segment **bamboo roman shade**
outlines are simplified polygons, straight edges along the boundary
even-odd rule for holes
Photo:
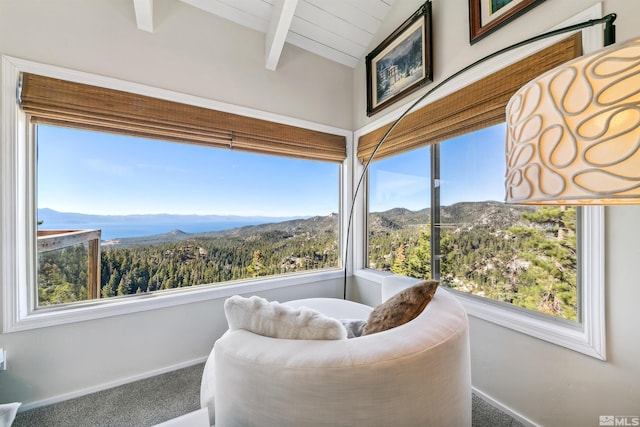
[[[578,33],[497,72],[454,93],[432,103],[406,116],[390,134],[376,154],[376,160],[424,146],[434,144],[467,133],[500,123],[505,121],[505,107],[512,95],[523,85],[544,72],[580,55],[582,50],[581,34]],[[363,162],[367,160],[391,124],[388,124],[360,137],[358,143],[358,156]]]
[[[344,136],[336,135],[181,103],[151,97],[32,74],[23,73],[20,100],[21,106],[33,123],[53,125],[172,141],[235,149],[249,152],[307,159],[340,162],[346,158],[346,140]]]

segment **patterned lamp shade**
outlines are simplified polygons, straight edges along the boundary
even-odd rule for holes
[[[507,203],[538,204],[629,204],[640,203],[640,37],[623,43],[614,45],[568,62],[542,75],[521,88],[510,100],[506,109],[507,132],[506,155],[507,167],[505,187]]]

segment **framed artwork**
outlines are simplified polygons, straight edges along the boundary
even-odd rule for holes
[[[469,0],[469,15],[470,43],[473,44],[512,20],[534,7],[543,2],[545,0]]]
[[[370,116],[432,81],[433,76],[431,23],[431,3],[429,0],[366,57],[367,97],[367,115]]]

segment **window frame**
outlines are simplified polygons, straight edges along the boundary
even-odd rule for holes
[[[580,321],[574,322],[557,318],[501,302],[444,288],[459,299],[470,316],[570,349],[601,360],[606,360],[605,313],[605,238],[605,211],[603,206],[586,206],[581,209],[580,231],[577,241],[580,249],[578,262],[580,286],[578,297],[580,301]],[[444,97],[488,75],[562,39],[565,34],[505,54],[499,58],[485,62],[474,69],[474,73],[467,73],[451,81],[450,84],[415,106],[416,110]],[[360,213],[356,226],[357,234],[355,239],[361,246],[355,257],[354,275],[381,285],[383,279],[392,273],[367,269],[367,215],[366,190],[357,196],[356,207]],[[397,119],[413,101],[409,101],[393,111],[358,130],[354,134],[354,140]],[[582,44],[585,54],[598,49],[603,45],[603,35],[598,26],[582,30]],[[555,27],[558,28],[602,16],[602,4],[598,3]],[[365,166],[354,158],[356,174],[362,174]]]
[[[0,186],[0,230],[0,275],[3,311],[2,330],[6,333],[83,321],[227,297],[237,294],[261,292],[265,290],[343,278],[345,261],[341,258],[341,267],[311,272],[304,272],[187,288],[142,295],[132,295],[124,298],[83,302],[62,307],[32,311],[30,305],[36,291],[35,286],[29,286],[37,279],[35,226],[36,220],[35,175],[36,171],[34,134],[36,126],[28,123],[27,116],[18,106],[19,89],[17,85],[21,71],[169,100],[328,133],[345,136],[348,154],[352,151],[352,131],[215,101],[139,84],[43,64],[3,55],[1,67],[1,94],[0,172],[2,179]],[[351,166],[349,156],[339,166],[340,254],[343,259],[346,225],[345,212]]]

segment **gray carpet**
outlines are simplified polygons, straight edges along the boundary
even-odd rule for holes
[[[199,389],[204,363],[176,371],[47,406],[19,412],[12,427],[148,427],[195,410],[199,408]],[[473,400],[472,427],[525,427],[520,423],[474,395]]]
[[[524,427],[524,425],[510,416],[497,409],[485,401],[474,394],[472,397],[472,427]]]
[[[200,405],[199,399],[200,385],[204,364],[199,364],[194,366],[94,393],[51,405],[18,413],[12,427],[145,427],[154,425],[198,409]]]

